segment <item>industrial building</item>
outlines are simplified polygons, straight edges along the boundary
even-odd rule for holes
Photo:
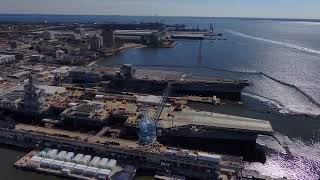
[[[102,32],[103,41],[103,45],[108,48],[113,48],[115,44],[115,38],[114,31],[109,29],[104,29]]]
[[[90,49],[93,50],[97,50],[103,47],[103,37],[98,35],[93,35],[95,36],[90,37]]]
[[[16,62],[16,60],[15,55],[6,55],[0,54],[0,64],[11,64]]]

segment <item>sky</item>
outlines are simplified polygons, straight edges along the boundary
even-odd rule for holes
[[[194,16],[217,17],[248,17],[271,18],[291,18],[314,19],[320,19],[320,0],[0,0],[0,14],[64,14],[99,15],[141,15],[152,16],[156,15],[161,16]]]

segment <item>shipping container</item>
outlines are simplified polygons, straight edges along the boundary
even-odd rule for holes
[[[108,165],[109,159],[107,158],[102,158],[98,164],[99,169],[100,168],[102,168],[106,169],[107,167],[107,163]]]
[[[60,160],[64,160],[65,157],[67,153],[66,151],[62,151],[58,153],[56,157],[58,157],[56,159]]]
[[[46,157],[47,153],[51,150],[50,148],[46,148],[44,149],[38,153],[38,156],[42,157]]]
[[[98,163],[100,162],[101,158],[96,156],[90,161],[89,165],[93,167],[98,167]]]
[[[99,169],[97,173],[98,179],[104,179],[104,180],[108,178],[108,177],[111,173],[111,170],[103,169]]]
[[[84,174],[85,170],[86,170],[87,166],[78,164],[77,165],[76,164],[72,170],[73,173],[80,175]]]
[[[72,170],[76,164],[74,163],[69,162],[65,162],[62,166],[63,169],[67,169]]]
[[[80,159],[84,157],[84,155],[82,154],[77,154],[72,160],[72,162],[77,163],[79,163]]]
[[[41,160],[40,163],[40,167],[45,168],[50,168],[52,164],[53,160],[51,159],[45,158]]]
[[[68,152],[64,158],[64,161],[69,162],[71,161],[75,154],[74,152]]]
[[[79,160],[80,164],[87,165],[88,165],[91,159],[91,156],[90,155],[86,155]]]
[[[58,152],[58,150],[57,149],[53,149],[51,150],[47,153],[46,157],[51,159],[55,159]]]
[[[57,170],[61,170],[63,165],[65,162],[64,161],[54,160],[52,163],[50,168],[53,169]]]
[[[99,168],[93,167],[87,167],[87,169],[85,171],[85,175],[91,177],[96,177],[97,175],[97,171],[98,173]]]
[[[117,161],[113,159],[111,159],[107,164],[107,168],[111,170],[113,170],[116,166]]]

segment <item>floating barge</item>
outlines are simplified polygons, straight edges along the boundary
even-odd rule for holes
[[[135,168],[132,166],[127,166],[123,168],[117,165],[117,161],[113,159],[101,158],[96,156],[93,158],[89,155],[77,154],[76,156],[74,152],[70,152],[62,154],[67,151],[60,151],[59,154],[57,149],[52,149],[46,148],[40,152],[35,150],[29,153],[14,164],[15,167],[20,169],[27,170],[59,176],[65,177],[73,179],[90,180],[95,180],[97,179],[102,180],[111,179],[115,179],[120,176],[124,177],[125,174],[127,178],[123,178],[123,180],[130,180],[134,178],[135,172]]]

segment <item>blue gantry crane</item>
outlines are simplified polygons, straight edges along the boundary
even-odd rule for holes
[[[165,106],[171,90],[171,85],[169,82],[168,84],[164,91],[159,103],[158,102],[157,110],[152,118],[150,118],[146,104],[143,105],[142,114],[142,118],[140,121],[138,126],[139,130],[139,144],[143,146],[151,145],[155,143],[157,139],[157,123]]]

